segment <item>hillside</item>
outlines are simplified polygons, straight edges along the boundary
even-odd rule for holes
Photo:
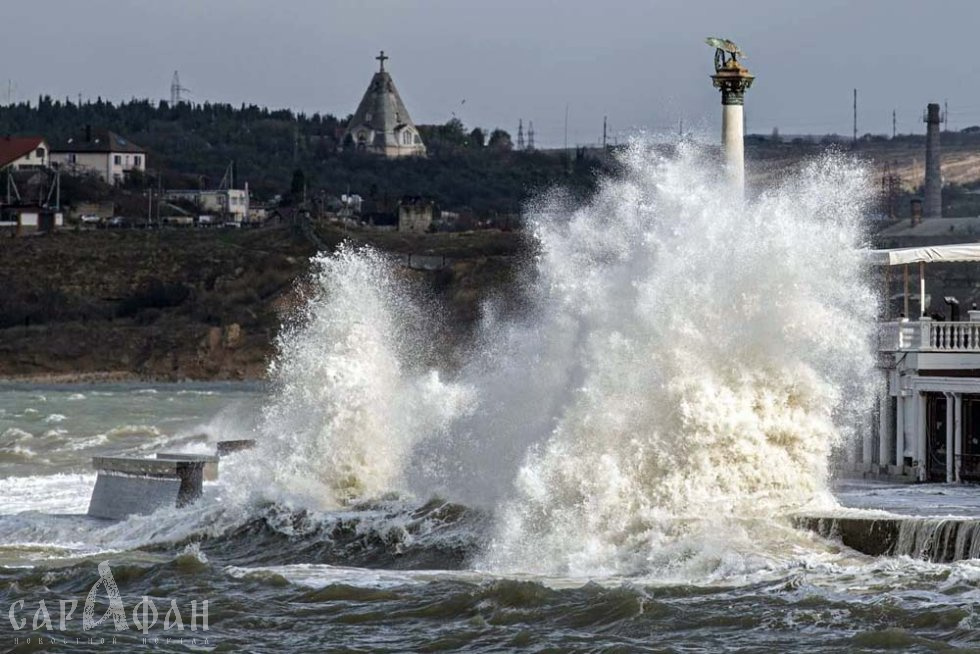
[[[0,378],[78,379],[88,377],[158,379],[260,379],[274,351],[274,336],[296,300],[297,284],[302,284],[315,249],[292,225],[240,231],[185,230],[63,232],[40,238],[0,239]],[[335,244],[347,237],[356,242],[408,253],[444,252],[455,256],[442,270],[398,269],[423,292],[437,298],[455,335],[463,336],[479,316],[480,303],[492,293],[507,293],[513,273],[515,256],[522,248],[519,236],[508,234],[396,236],[374,233],[348,234],[323,226],[323,239]]]
[[[755,183],[770,184],[788,169],[792,169],[832,148],[868,161],[879,176],[887,169],[900,178],[902,190],[913,192],[920,188],[924,181],[925,137],[904,135],[894,139],[868,138],[859,140],[856,146],[848,141],[828,138],[818,143],[794,141],[778,143],[758,137],[748,137],[746,145],[747,165]],[[944,179],[947,183],[969,186],[980,184],[980,133],[957,133],[945,132],[941,135]]]

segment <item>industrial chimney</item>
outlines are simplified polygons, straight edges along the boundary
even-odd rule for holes
[[[940,137],[940,127],[941,117],[939,103],[929,103],[924,119],[927,125],[925,182],[923,214],[925,218],[931,218],[942,217],[942,187]]]

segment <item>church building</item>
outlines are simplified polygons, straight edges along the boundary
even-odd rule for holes
[[[380,62],[380,69],[373,77],[345,132],[344,143],[353,143],[356,149],[392,158],[403,156],[423,156],[427,153],[422,139],[397,91],[390,75],[385,69],[385,62],[388,58],[382,51],[376,59]]]

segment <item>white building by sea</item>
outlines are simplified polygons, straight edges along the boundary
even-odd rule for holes
[[[873,262],[886,267],[886,286],[891,286],[891,272],[898,269],[903,290],[903,310],[899,319],[882,322],[878,342],[879,366],[885,382],[877,407],[878,430],[866,430],[863,440],[859,468],[866,474],[935,482],[980,481],[980,311],[970,310],[960,315],[954,299],[950,298],[951,320],[935,320],[924,313],[929,304],[927,289],[927,270],[930,263],[980,262],[980,242],[872,251]],[[914,275],[918,283],[917,298],[910,293],[910,282]],[[919,315],[910,319],[910,303]]]

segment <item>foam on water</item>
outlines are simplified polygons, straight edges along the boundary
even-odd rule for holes
[[[863,269],[861,215],[871,193],[866,174],[858,165],[839,156],[826,156],[757,199],[745,201],[717,180],[717,170],[696,147],[682,144],[669,160],[639,141],[622,157],[624,175],[606,181],[588,205],[576,207],[557,195],[544,198],[530,212],[540,250],[527,282],[528,309],[519,320],[501,319],[490,306],[478,346],[459,372],[436,371],[421,365],[427,312],[383,257],[370,251],[346,249],[319,259],[304,313],[279,339],[281,353],[272,369],[277,397],[266,410],[260,474],[266,495],[324,506],[396,492],[443,496],[493,509],[497,527],[479,566],[487,570],[569,575],[644,574],[654,570],[701,577],[720,570],[767,566],[766,540],[782,545],[782,528],[771,520],[807,504],[831,502],[826,485],[829,457],[868,407],[872,359],[869,346],[876,305]]]

